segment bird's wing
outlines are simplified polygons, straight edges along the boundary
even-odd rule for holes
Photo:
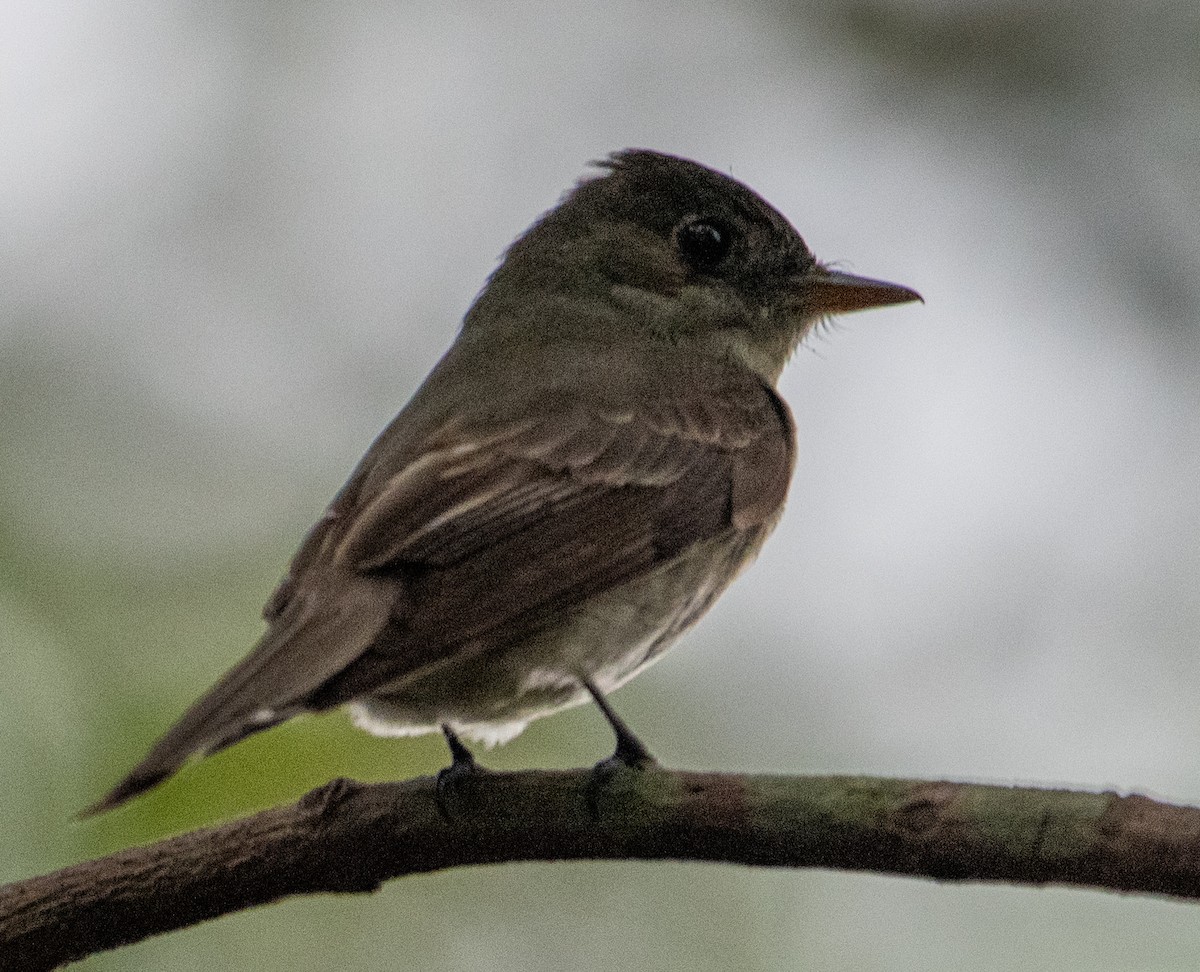
[[[337,704],[423,672],[457,655],[457,645],[503,645],[517,641],[564,610],[668,562],[690,546],[730,530],[751,531],[777,515],[790,479],[793,437],[789,412],[773,391],[745,373],[713,367],[698,381],[667,380],[635,404],[609,407],[580,397],[555,409],[530,408],[524,418],[486,429],[471,429],[454,420],[441,430],[421,458],[391,477],[357,513],[333,551],[334,559],[367,576],[398,573],[407,579],[394,608],[389,634],[319,692],[320,705]]]
[[[265,612],[270,627],[254,650],[190,709],[119,786],[91,810],[106,810],[167,777],[194,752],[211,752],[306,709],[328,707],[443,661],[465,641],[511,642],[552,615],[668,561],[690,546],[731,529],[751,530],[775,517],[786,492],[792,461],[791,416],[775,392],[744,371],[715,366],[698,374],[658,375],[654,387],[632,398],[597,388],[539,397],[495,412],[522,417],[500,421],[453,417],[431,431],[402,468],[380,479],[372,451],[307,538]]]

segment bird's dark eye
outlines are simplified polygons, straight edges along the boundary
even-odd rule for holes
[[[711,272],[724,260],[731,246],[733,234],[726,224],[715,220],[700,218],[696,218],[684,222],[677,227],[675,233],[676,244],[683,259],[691,269],[701,273]]]

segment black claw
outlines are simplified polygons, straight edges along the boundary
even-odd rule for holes
[[[616,737],[616,747],[612,756],[598,764],[597,769],[614,762],[629,768],[645,768],[657,766],[658,762],[648,749],[614,710],[603,695],[589,679],[581,679],[582,683],[598,706],[613,730]]]
[[[447,724],[443,724],[441,728],[452,755],[452,765],[442,772],[450,770],[469,771],[478,769],[474,756],[451,727]]]
[[[466,781],[487,771],[478,765],[473,755],[449,725],[443,723],[442,731],[452,754],[452,764],[437,773],[436,798],[440,814],[449,822],[453,822],[460,814],[450,805],[456,801],[456,793]]]

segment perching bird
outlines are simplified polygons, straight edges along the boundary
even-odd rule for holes
[[[458,338],[406,406],[379,436],[303,543],[264,612],[269,627],[253,651],[186,712],[124,780],[86,812],[109,810],[164,780],[193,755],[211,753],[299,714],[348,705],[358,726],[383,736],[445,731],[457,761],[470,759],[457,736],[495,744],[515,737],[531,720],[596,698],[618,734],[618,758],[633,762],[649,756],[602,698],[644,669],[701,616],[759,549],[782,512],[794,459],[794,421],[773,387],[796,344],[826,315],[921,299],[909,288],[829,270],[819,263],[787,220],[745,185],[697,163],[644,149],[615,153],[513,244],[466,316]]]

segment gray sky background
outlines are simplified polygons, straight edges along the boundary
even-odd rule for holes
[[[853,316],[800,351],[781,384],[796,414],[802,446],[788,512],[759,562],[685,642],[617,697],[618,706],[668,765],[788,772],[840,772],[1108,787],[1200,802],[1200,502],[1200,14],[1190,5],[873,2],[828,5],[683,3],[69,3],[14,1],[0,40],[0,536],[0,642],[9,676],[0,687],[2,818],[17,838],[6,881],[163,833],[136,809],[82,829],[68,822],[256,637],[255,613],[300,535],[445,347],[501,250],[600,156],[634,144],[688,155],[740,177],[790,217],[820,258],[920,289],[928,303]],[[1200,937],[1190,908],[1074,892],[951,887],[850,875],[766,874],[719,868],[570,866],[479,871],[402,883],[369,900],[294,902],[92,960],[95,969],[272,968],[376,968],[402,953],[429,969],[654,968],[869,969],[1192,969]],[[499,766],[588,762],[610,745],[596,716],[579,712],[544,722],[488,760]],[[397,773],[406,745],[431,773],[442,754],[400,741],[376,750],[376,777]],[[325,731],[315,722],[276,732],[275,759]],[[172,785],[181,804],[204,783],[205,763]]]

